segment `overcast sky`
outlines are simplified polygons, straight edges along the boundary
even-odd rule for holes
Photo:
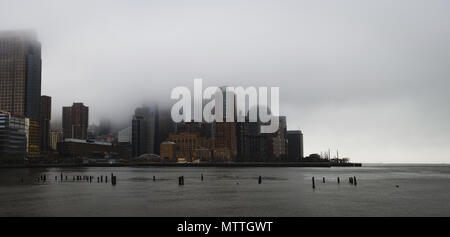
[[[202,78],[206,86],[280,86],[281,113],[287,115],[288,129],[300,129],[304,132],[305,154],[316,153],[330,149],[359,162],[393,162],[450,163],[450,0],[313,0],[309,1],[215,0],[196,1],[106,0],[46,1],[0,0],[0,30],[35,29],[42,44],[42,93],[52,97],[53,120],[61,119],[61,107],[83,101],[90,109],[90,123],[96,123],[104,117],[119,122],[129,121],[135,107],[155,100],[170,101],[170,90],[177,86],[193,87],[193,78]]]

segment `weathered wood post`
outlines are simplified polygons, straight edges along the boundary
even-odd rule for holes
[[[260,175],[258,179],[258,184],[261,184],[262,182],[262,177]]]
[[[340,182],[340,177],[337,177],[337,181],[339,185]]]
[[[155,175],[154,177],[153,175],[153,181],[157,180],[156,179]]]
[[[357,185],[357,181],[356,176],[353,177],[354,181],[354,185],[356,186]]]
[[[316,178],[312,177],[312,188],[315,189],[315,179]]]
[[[112,176],[112,178],[111,182],[113,186],[116,185],[117,180],[116,182],[116,176]]]
[[[323,183],[325,183],[325,177],[323,177]]]
[[[201,174],[201,181],[205,180],[204,179],[203,174]]]

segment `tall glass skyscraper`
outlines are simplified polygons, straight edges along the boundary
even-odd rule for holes
[[[0,110],[8,111],[13,115],[23,116],[35,120],[40,120],[41,73],[41,45],[34,32],[24,31],[4,31],[0,33]]]

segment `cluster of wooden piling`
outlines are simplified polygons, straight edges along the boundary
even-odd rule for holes
[[[355,176],[351,177],[349,177],[349,183],[355,185],[356,187],[357,183],[357,180]]]
[[[76,175],[72,176],[72,182],[79,181],[83,181],[91,183],[95,176],[81,175]],[[108,176],[106,175],[99,175],[101,176],[97,176],[97,183],[108,183]],[[36,182],[40,183],[41,181],[45,183],[47,180],[47,175],[42,173],[39,177],[35,178]],[[112,173],[111,174],[111,181],[112,185],[116,185],[117,180],[116,176]],[[66,175],[64,180],[64,178],[62,171],[59,178],[60,182],[67,181],[68,181],[68,176]],[[54,180],[58,182],[58,176],[54,176]],[[22,176],[20,182],[23,183],[23,178]]]
[[[92,183],[93,178],[95,178],[94,176],[80,175],[75,175],[77,176],[72,176],[72,180],[75,181],[84,181]],[[99,175],[101,176],[97,176],[97,183],[104,183],[102,182],[108,183],[108,176],[106,175]],[[46,182],[47,178],[45,174],[42,174],[34,180],[38,182]],[[349,182],[350,184],[355,186],[357,185],[357,181],[356,176],[352,176],[354,177],[349,177]],[[116,185],[117,182],[117,178],[112,172],[110,178],[112,185]],[[179,176],[178,179],[178,184],[180,185],[184,185],[184,176]],[[312,187],[314,190],[316,186],[315,183],[315,178],[313,175],[312,180]],[[258,184],[262,184],[262,176],[258,176]],[[64,179],[63,173],[61,171],[60,178],[61,183]],[[324,176],[322,179],[322,183],[326,183],[326,180]],[[340,184],[340,178],[338,175],[337,179],[337,183]],[[202,173],[200,177],[202,182],[204,178],[203,174]],[[58,176],[54,176],[55,181],[58,180]],[[65,181],[67,181],[69,176],[65,176]],[[156,181],[156,176],[153,176],[153,181]],[[23,183],[23,178],[22,176],[20,182]]]
[[[357,181],[356,176],[352,176],[354,177],[349,177],[349,183],[356,186],[357,185]],[[313,175],[312,180],[312,188],[315,189],[315,178]],[[338,175],[337,179],[337,183],[340,184],[340,178]],[[323,184],[324,183],[326,183],[325,178],[324,176],[322,179]]]

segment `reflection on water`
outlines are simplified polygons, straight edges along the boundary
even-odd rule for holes
[[[0,169],[0,216],[450,216],[450,166],[428,166],[406,165],[374,166],[367,167],[335,168],[252,168],[176,167],[100,168]],[[97,176],[110,176],[111,172],[117,176],[117,185],[113,186],[110,179],[105,183],[97,183]],[[73,176],[93,176],[92,183],[87,180],[73,181]],[[358,186],[348,184],[349,176],[357,176]],[[185,176],[185,186],[178,185],[178,176]],[[311,179],[313,175],[316,179],[316,188],[312,190]],[[46,182],[36,180],[42,175],[46,175]],[[258,176],[262,176],[262,183],[258,184]],[[337,184],[337,177],[341,178],[341,183]],[[323,176],[327,182],[322,183]],[[63,172],[63,180],[59,177]]]

